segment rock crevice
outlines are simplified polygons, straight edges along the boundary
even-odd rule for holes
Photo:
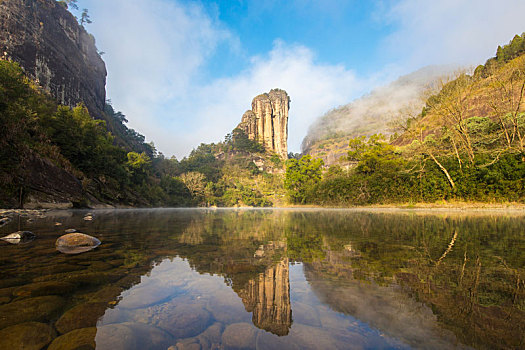
[[[269,93],[265,93],[257,96],[252,100],[252,109],[245,112],[240,123],[237,127],[245,132],[249,139],[254,140],[263,145],[265,149],[275,153],[285,160],[287,157],[288,118],[290,99],[286,91],[279,89],[272,89]]]

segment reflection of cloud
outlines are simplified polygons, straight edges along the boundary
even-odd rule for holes
[[[406,343],[417,347],[424,343],[426,348],[457,348],[456,338],[451,332],[443,330],[438,324],[437,319],[430,308],[419,302],[413,300],[398,288],[391,286],[387,287],[379,286],[374,283],[364,283],[357,280],[345,279],[343,284],[334,283],[333,276],[326,274],[325,269],[335,268],[342,276],[346,269],[325,262],[316,264],[304,264],[304,273],[313,291],[322,302],[327,304],[335,310],[352,316],[364,322],[386,334]],[[346,268],[351,274],[351,268]]]

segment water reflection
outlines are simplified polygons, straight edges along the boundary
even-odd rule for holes
[[[39,240],[23,246],[0,245],[0,348],[9,348],[7,341],[37,341],[22,337],[39,328],[43,348],[52,341],[49,349],[74,348],[123,349],[236,348],[464,348],[519,348],[525,344],[524,243],[522,229],[525,219],[521,213],[480,213],[473,215],[446,213],[432,215],[416,212],[399,212],[284,210],[125,210],[121,211],[97,211],[93,221],[83,221],[84,211],[49,213],[47,218],[1,228],[0,234],[27,229],[38,234]],[[57,221],[100,238],[103,243],[96,250],[72,257],[54,252],[54,240],[64,232],[52,224]]]

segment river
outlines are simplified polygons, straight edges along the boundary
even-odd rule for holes
[[[24,244],[0,243],[0,348],[65,349],[446,349],[454,348],[511,349],[525,348],[525,213],[521,211],[454,211],[335,209],[121,209],[91,211],[93,220],[84,220],[87,210],[51,211],[37,218],[19,216],[0,229],[1,236],[20,230],[30,230],[38,236],[35,240]],[[93,250],[77,255],[62,254],[55,249],[55,239],[71,228],[98,238],[103,243]]]

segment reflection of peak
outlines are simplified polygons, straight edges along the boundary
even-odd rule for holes
[[[289,259],[284,257],[277,265],[267,268],[265,272],[261,273],[254,279],[250,280],[245,288],[238,293],[242,299],[247,311],[253,312],[252,320],[255,326],[280,336],[287,335],[292,324],[292,315],[290,299],[289,270]]]

